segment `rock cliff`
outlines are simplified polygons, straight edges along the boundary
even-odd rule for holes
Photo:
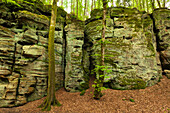
[[[169,33],[170,31],[170,16],[169,9],[156,9],[150,16],[144,12],[140,12],[135,9],[117,7],[115,8],[108,8],[107,12],[106,29],[106,37],[105,64],[110,72],[105,71],[106,76],[105,81],[105,86],[116,89],[139,89],[154,85],[159,81],[162,75],[162,70],[169,78],[170,74],[170,41]],[[28,102],[41,98],[46,95],[47,86],[48,54],[48,31],[51,12],[51,6],[44,6],[41,2],[37,1],[33,4],[29,0],[19,5],[0,2],[0,107],[10,107],[22,105]],[[62,9],[58,7],[58,12],[55,31],[55,54],[56,90],[63,87],[67,90],[65,91],[74,92],[81,91],[88,88],[89,77],[93,75],[97,75],[97,73],[93,73],[93,70],[99,61],[99,53],[100,49],[99,42],[101,36],[102,24],[102,9],[96,9],[91,12],[91,18],[85,21],[78,20],[74,15],[68,14]]]

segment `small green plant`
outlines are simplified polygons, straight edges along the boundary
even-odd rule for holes
[[[124,101],[127,99],[122,99]]]
[[[85,94],[85,90],[82,90],[80,94],[80,96],[83,96]]]
[[[132,102],[136,102],[132,99],[128,99]]]

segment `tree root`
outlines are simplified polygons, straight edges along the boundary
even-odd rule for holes
[[[55,98],[53,102],[50,101],[51,99],[46,98],[40,106],[38,106],[38,108],[42,108],[42,111],[50,111],[51,109],[51,105],[55,106],[58,105],[56,106],[61,106],[63,104],[60,104],[58,100]]]

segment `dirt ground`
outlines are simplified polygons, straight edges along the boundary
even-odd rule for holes
[[[70,93],[65,91],[64,88],[59,89],[56,93],[56,97],[62,105],[63,106],[57,107],[58,106],[52,107],[51,111],[47,111],[50,113],[170,113],[170,79],[167,79],[167,77],[163,75],[163,77],[159,83],[153,86],[145,88],[146,89],[132,90],[117,90],[109,89],[101,91],[106,94],[99,100],[94,100],[92,96],[93,94],[89,93],[94,91],[94,88],[90,87],[83,96],[80,96],[80,92],[74,93]],[[48,112],[46,111],[41,111],[41,109],[36,107],[38,106],[42,103],[45,98],[44,96],[44,98],[31,102],[28,103],[22,106],[10,108],[0,108],[0,113],[39,113]],[[90,80],[90,82],[91,86],[94,79],[94,78]],[[132,100],[130,102],[130,99],[134,99]]]

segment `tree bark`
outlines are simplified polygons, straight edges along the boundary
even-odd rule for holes
[[[78,0],[76,0],[76,5],[77,9],[75,10],[77,10],[77,14],[76,14],[78,18],[78,9],[79,5],[78,4]]]
[[[142,0],[143,5],[143,9],[145,12],[145,0]]]
[[[94,10],[96,7],[96,1],[94,0]]]
[[[84,21],[86,17],[86,10],[87,4],[87,0],[85,0],[85,4],[84,11]]]
[[[57,9],[57,0],[54,0],[53,2],[52,9],[50,25],[49,33],[48,46],[48,56],[49,60],[48,75],[48,83],[47,96],[43,103],[39,106],[40,108],[41,106],[42,110],[47,110],[47,111],[51,110],[51,105],[54,105],[61,106],[61,105],[57,99],[56,100],[55,91],[55,63],[54,48],[54,34],[56,21]]]
[[[156,0],[150,0],[150,1],[152,5],[152,11],[153,13],[155,4],[154,1]]]
[[[101,2],[102,1],[98,0],[98,8],[100,8]]]
[[[91,8],[91,12],[93,9],[93,0],[92,1]]]
[[[148,0],[146,0],[147,12],[149,15],[149,9],[148,4]]]
[[[123,0],[123,4],[125,8],[126,6],[125,0]]]
[[[159,6],[160,9],[161,7],[161,5],[159,0],[157,0],[157,2]]]
[[[63,0],[61,0],[61,6],[63,6]]]
[[[94,99],[99,100],[103,95],[101,92],[101,87],[103,87],[104,77],[104,69],[103,71],[104,65],[104,57],[105,51],[104,53],[105,48],[104,45],[105,47],[104,41],[105,43],[105,38],[106,24],[106,12],[107,0],[103,0],[103,21],[102,22],[103,26],[102,29],[103,27],[102,32],[101,49],[101,57],[100,66],[103,67],[99,69],[99,78],[98,80],[96,76],[97,82],[97,84],[94,91]]]
[[[73,13],[76,14],[75,11],[75,0],[73,0]]]
[[[112,7],[114,7],[114,1],[112,0]]]
[[[138,4],[138,0],[136,0],[136,8],[139,9]]]
[[[163,0],[163,6],[165,9],[165,0]]]
[[[141,7],[141,0],[139,0],[139,4],[138,2],[139,6],[139,10],[143,9]]]

